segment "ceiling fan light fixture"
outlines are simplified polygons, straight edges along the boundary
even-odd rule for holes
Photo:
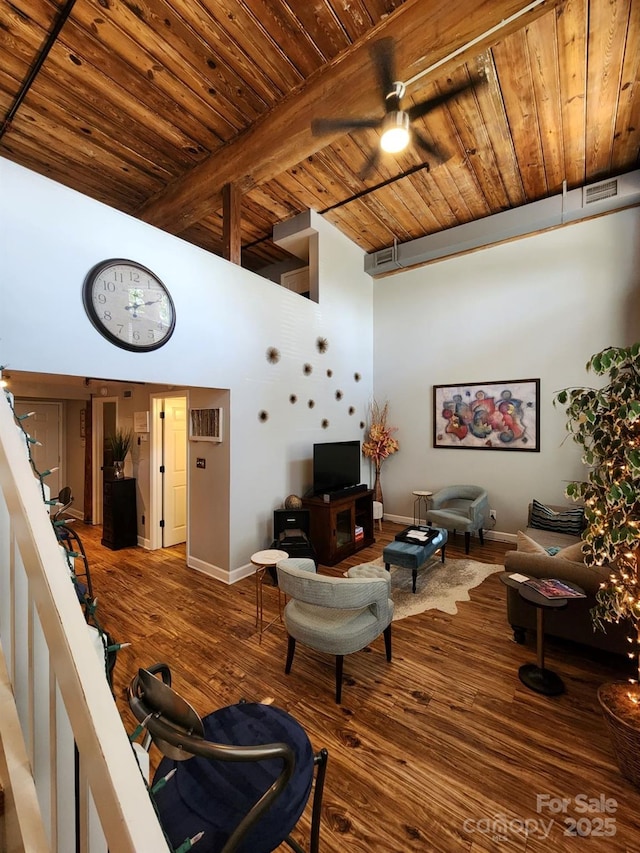
[[[410,138],[409,131],[409,115],[404,111],[393,111],[388,113],[384,120],[383,130],[380,142],[382,150],[388,153],[397,153],[405,149],[409,143]]]

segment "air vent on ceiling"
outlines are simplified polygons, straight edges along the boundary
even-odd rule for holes
[[[375,253],[375,265],[378,266],[386,265],[386,264],[395,260],[395,247],[389,247]]]
[[[614,180],[606,181],[583,188],[583,205],[588,205],[609,198],[618,196],[618,180]]]
[[[365,257],[365,271],[372,275],[400,268],[397,255],[397,245],[395,242],[392,246],[382,249],[370,254]]]

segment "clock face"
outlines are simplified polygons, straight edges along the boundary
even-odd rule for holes
[[[169,292],[153,272],[138,263],[123,259],[110,259],[97,264],[86,277],[83,288],[83,300],[85,309],[91,321],[98,331],[114,344],[130,351],[151,351],[164,345],[173,333],[175,325],[175,309]]]

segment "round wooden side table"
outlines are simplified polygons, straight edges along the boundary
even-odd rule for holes
[[[545,667],[544,636],[544,610],[565,608],[572,599],[571,597],[563,597],[549,598],[524,582],[520,582],[511,577],[510,573],[504,572],[499,575],[501,582],[506,585],[516,588],[520,596],[536,608],[536,663],[523,664],[519,669],[519,677],[523,684],[532,690],[547,696],[559,695],[565,691],[565,684],[559,675]],[[563,584],[579,594],[584,595],[584,590],[575,584],[562,580]]]

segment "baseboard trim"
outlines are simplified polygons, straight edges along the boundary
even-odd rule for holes
[[[229,574],[229,583],[233,584],[245,578],[253,575],[256,571],[256,566],[250,563],[239,567],[233,570]]]
[[[228,585],[231,585],[255,573],[255,566],[249,563],[231,571],[227,571],[219,567],[189,555],[187,557],[187,566],[195,570],[207,575]]]

